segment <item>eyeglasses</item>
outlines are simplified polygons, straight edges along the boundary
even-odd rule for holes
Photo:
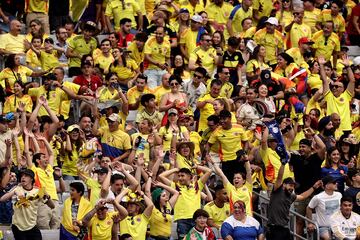
[[[230,72],[222,72],[222,74],[226,75],[230,75]]]
[[[337,89],[343,87],[340,85],[332,85],[331,88],[333,88]]]
[[[176,82],[175,83],[171,83],[170,86],[178,86],[180,84]]]
[[[200,79],[204,77],[196,74],[192,75],[194,76],[194,78]]]

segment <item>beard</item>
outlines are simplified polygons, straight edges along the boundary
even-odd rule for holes
[[[328,136],[326,137],[334,135],[335,131],[335,129],[334,128],[328,129],[325,128],[324,131],[324,136]]]

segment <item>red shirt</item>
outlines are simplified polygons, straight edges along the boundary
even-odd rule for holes
[[[347,31],[349,35],[359,35],[359,34],[356,30],[356,29],[353,24],[352,21],[354,17],[354,16],[358,16],[359,18],[357,24],[360,25],[360,4],[357,4],[352,10],[351,16],[350,17],[350,21],[349,19],[348,24]]]
[[[90,83],[84,76],[85,75],[78,75],[73,81],[73,83],[77,84],[81,86],[81,91],[84,91],[89,88],[91,90],[95,93],[96,89],[102,86],[102,82],[100,78],[101,77],[99,77],[95,75],[91,75]]]
[[[134,35],[129,33],[130,34],[127,34],[124,38],[121,34],[121,32],[118,32],[119,39],[118,46],[118,47],[125,48],[129,46],[133,40],[134,39]]]

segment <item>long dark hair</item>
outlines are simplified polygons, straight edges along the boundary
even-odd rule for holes
[[[15,60],[16,54],[10,54],[6,59],[5,64],[5,68],[15,69],[13,68],[16,66],[15,64]]]
[[[29,25],[33,24],[31,23],[36,23],[36,24],[41,26],[39,31],[40,32],[36,33],[36,35],[41,37],[42,39],[45,32],[41,21],[37,19],[34,19],[30,21]]]
[[[122,51],[122,53],[121,57],[122,61],[124,67],[127,67],[126,57],[125,54],[121,48],[117,47],[113,48],[114,49],[118,49],[121,53]],[[111,64],[115,67],[119,65],[119,64],[118,60],[113,60],[115,61]]]

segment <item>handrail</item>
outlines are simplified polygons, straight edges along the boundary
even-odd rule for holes
[[[317,223],[310,219],[305,217],[298,213],[290,209],[289,213],[295,216],[294,217],[294,218],[298,217],[302,219],[307,222],[314,224],[317,232],[316,237],[317,240],[320,240],[319,227]],[[269,203],[270,199],[269,197],[264,196],[257,192],[253,191],[252,193],[259,197],[263,199],[268,203]],[[290,231],[293,235],[302,239],[306,240],[308,239],[301,236],[296,233],[296,219],[294,222],[294,231]],[[253,211],[253,214],[267,221],[268,221],[268,218],[258,213]]]

